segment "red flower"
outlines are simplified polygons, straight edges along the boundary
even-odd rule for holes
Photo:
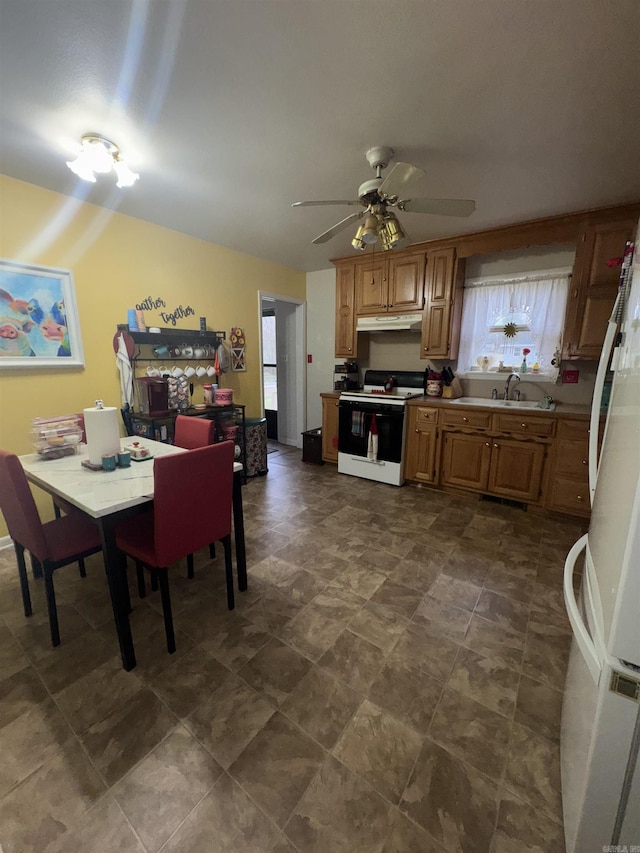
[[[524,356],[525,356],[531,353],[530,349],[525,347],[522,351],[523,355]]]

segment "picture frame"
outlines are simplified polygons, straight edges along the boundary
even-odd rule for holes
[[[31,368],[77,368],[85,366],[78,312],[72,271],[29,264],[0,258],[0,370]]]

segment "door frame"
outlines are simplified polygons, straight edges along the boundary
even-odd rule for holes
[[[258,290],[257,294],[258,298],[260,371],[260,405],[264,417],[265,408],[264,393],[262,315],[263,301],[276,302],[283,302],[295,305],[295,350],[293,363],[295,367],[295,400],[290,393],[287,403],[291,404],[295,413],[295,438],[290,437],[284,442],[298,448],[302,447],[302,433],[306,428],[306,366],[305,362],[306,342],[306,301],[270,292]]]

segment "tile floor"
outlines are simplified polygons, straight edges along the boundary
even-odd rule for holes
[[[581,531],[580,525],[544,519],[517,509],[408,486],[399,489],[338,475],[334,467],[302,465],[300,451],[284,448],[268,455],[269,475],[251,480],[244,489],[250,585],[231,614],[225,608],[222,554],[211,564],[206,553],[198,555],[195,581],[187,582],[183,565],[173,572],[172,587],[178,650],[174,656],[166,655],[158,592],[133,602],[132,626],[139,664],[131,674],[121,670],[99,556],[92,558],[85,581],[70,566],[56,575],[62,646],[51,649],[41,584],[32,581],[35,616],[23,619],[12,549],[0,550],[0,842],[4,853],[59,851],[66,853],[216,853],[361,853],[514,853],[563,851],[558,742],[562,685],[570,640],[559,581],[564,554]]]

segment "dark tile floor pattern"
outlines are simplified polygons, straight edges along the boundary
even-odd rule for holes
[[[250,587],[231,614],[225,608],[223,561],[198,554],[196,578],[189,583],[181,566],[171,574],[178,651],[166,654],[158,592],[134,603],[132,626],[139,664],[131,674],[121,670],[100,558],[92,558],[83,581],[72,566],[56,573],[62,646],[51,649],[41,584],[33,581],[34,617],[24,620],[12,549],[0,550],[0,843],[4,852],[131,853],[228,853],[357,853],[504,853],[563,850],[558,745],[562,686],[570,637],[560,590],[563,556],[581,531],[579,525],[542,518],[517,509],[414,487],[394,488],[338,475],[334,467],[302,465],[299,451],[282,448],[269,455],[269,475],[251,480],[244,489]]]

